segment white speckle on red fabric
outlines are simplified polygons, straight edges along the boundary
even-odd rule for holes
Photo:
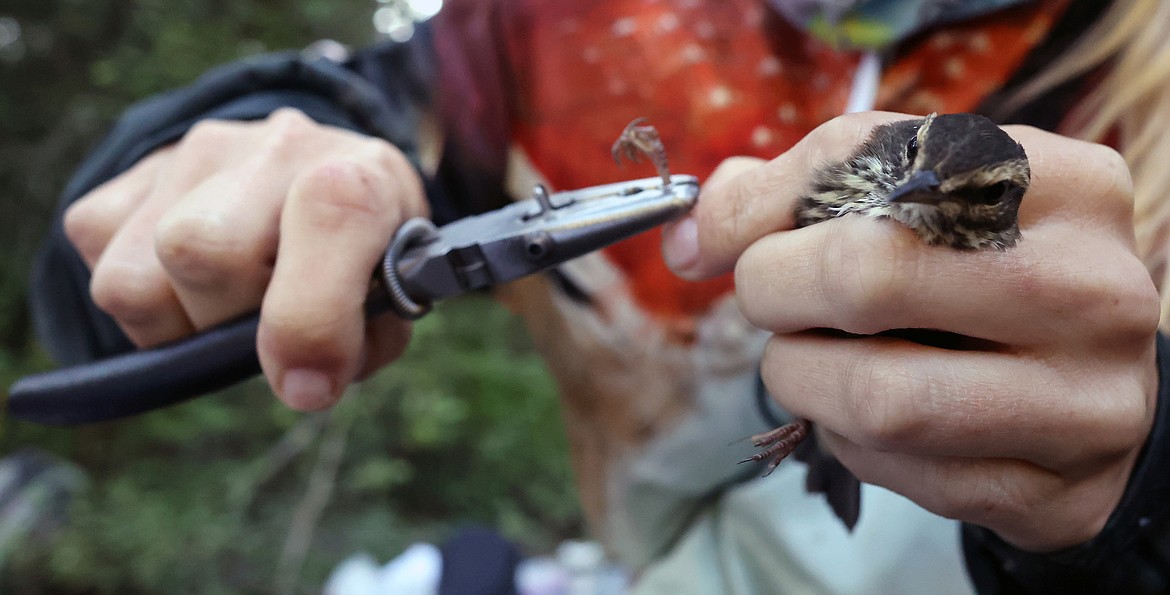
[[[705,60],[707,56],[705,50],[700,46],[696,44],[687,44],[682,50],[682,55],[685,61],[689,63],[694,64]]]
[[[657,31],[664,33],[670,33],[677,29],[680,21],[677,15],[673,13],[667,13],[659,17],[656,23]]]
[[[779,59],[773,56],[769,56],[764,58],[760,61],[757,70],[761,78],[774,77],[781,75],[783,71],[783,64]]]
[[[966,71],[966,67],[962,57],[955,56],[947,59],[944,63],[944,72],[948,78],[957,79],[962,78]]]
[[[711,88],[708,98],[711,105],[717,108],[724,108],[730,105],[733,99],[733,94],[730,88],[725,85],[719,85]]]
[[[616,38],[621,38],[630,36],[637,30],[637,21],[631,17],[625,17],[615,21],[611,29],[612,35]]]
[[[799,114],[796,106],[790,102],[786,102],[781,105],[777,112],[778,117],[780,121],[786,124],[790,124],[796,121]]]
[[[758,126],[752,131],[751,138],[752,144],[758,148],[762,148],[772,143],[775,137],[774,131],[765,126]]]

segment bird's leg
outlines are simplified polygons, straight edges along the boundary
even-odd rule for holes
[[[764,472],[764,476],[770,475],[783,460],[795,450],[797,446],[807,437],[810,427],[810,422],[802,418],[798,418],[793,421],[770,431],[752,436],[753,445],[765,449],[739,463],[756,462],[771,458]]]
[[[665,186],[670,185],[670,175],[668,161],[665,147],[656,128],[650,125],[642,125],[646,118],[637,118],[628,124],[611,147],[611,153],[615,161],[620,164],[622,156],[633,162],[639,161],[641,155],[647,156],[654,165]]]

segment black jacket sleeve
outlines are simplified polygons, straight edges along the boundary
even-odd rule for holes
[[[995,594],[1095,593],[1158,594],[1170,593],[1170,381],[1170,340],[1159,333],[1157,340],[1159,386],[1155,422],[1121,500],[1101,533],[1088,543],[1051,554],[1028,553],[1014,548],[986,529],[968,525],[963,528],[963,544],[971,577],[980,593]]]
[[[97,186],[123,172],[152,151],[178,139],[195,123],[204,119],[257,120],[282,107],[296,107],[315,121],[385,138],[415,160],[416,151],[417,107],[428,99],[430,64],[429,33],[424,27],[409,44],[382,44],[358,53],[341,63],[292,51],[260,56],[211,70],[190,86],[143,101],[127,110],[110,133],[79,167],[63,193],[52,227],[31,274],[31,308],[37,332],[48,352],[61,364],[70,365],[133,349],[110,317],[96,308],[89,297],[89,271],[64,235],[60,217],[67,206]]]

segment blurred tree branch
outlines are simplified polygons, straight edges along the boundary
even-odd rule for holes
[[[280,595],[292,595],[297,590],[305,560],[321,517],[333,494],[337,476],[342,463],[350,429],[356,417],[341,404],[328,417],[318,451],[318,456],[308,480],[304,494],[295,510],[277,567],[274,591]]]

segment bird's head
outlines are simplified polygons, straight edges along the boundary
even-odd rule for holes
[[[930,115],[924,119],[891,124],[882,145],[886,152],[898,152],[904,173],[886,198],[890,205],[891,215],[923,233],[925,226],[937,235],[933,243],[944,243],[960,248],[1004,248],[1014,245],[1019,238],[1018,209],[1030,182],[1030,169],[1023,147],[987,118],[973,114]]]

